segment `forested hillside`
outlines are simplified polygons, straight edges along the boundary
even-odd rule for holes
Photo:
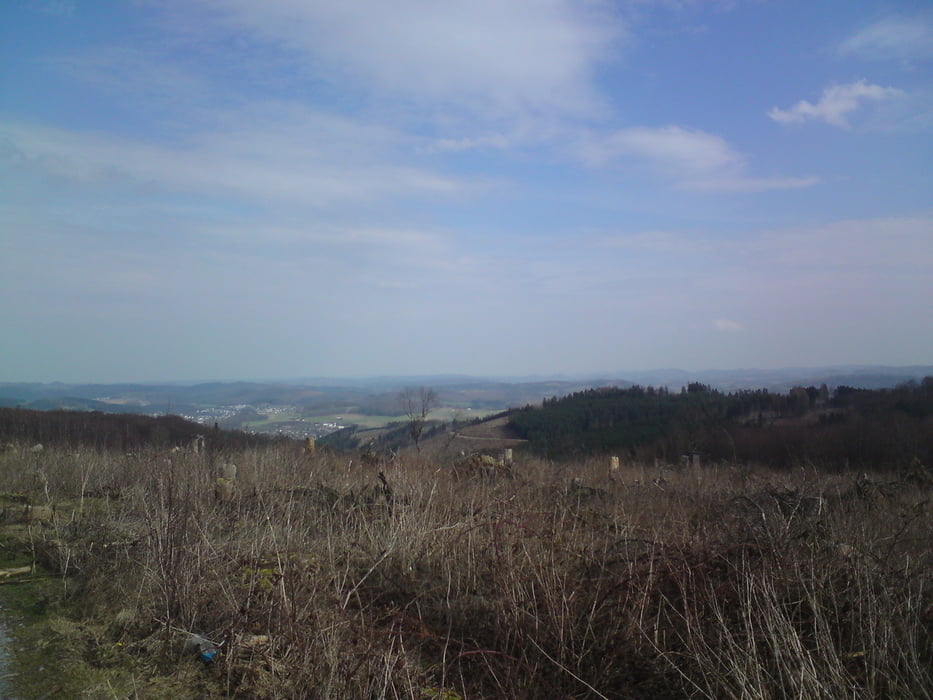
[[[206,436],[212,448],[238,449],[270,442],[270,437],[237,431],[214,429],[171,415],[154,417],[136,414],[122,414],[82,411],[41,411],[17,408],[0,408],[0,444],[18,443],[66,446],[84,446],[130,450],[145,446],[170,447],[187,445],[199,435]]]
[[[916,458],[928,463],[933,457],[933,376],[920,382],[904,384],[893,389],[867,390],[839,386],[832,393],[825,387],[798,387],[785,394],[756,391],[721,392],[694,382],[678,393],[655,387],[610,388],[589,390],[514,412],[510,425],[538,453],[552,458],[584,455],[610,451],[637,458],[676,461],[684,454],[698,453],[705,459],[763,463],[783,468],[804,462],[836,467],[897,468]]]

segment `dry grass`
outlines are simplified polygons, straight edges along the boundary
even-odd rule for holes
[[[405,698],[756,698],[931,697],[933,693],[933,523],[930,482],[922,472],[912,480],[715,467],[684,471],[629,467],[610,480],[603,460],[561,466],[519,457],[510,478],[467,477],[428,459],[362,466],[358,461],[277,447],[218,456],[14,450],[0,455],[0,491],[23,494],[55,515],[28,527],[34,554],[64,574],[86,620],[106,621],[104,645],[147,660],[149,674],[170,674],[181,664],[195,664],[181,629],[223,642],[210,680],[220,697]],[[238,465],[235,481],[222,480],[224,462]]]

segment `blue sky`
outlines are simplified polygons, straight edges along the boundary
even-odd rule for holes
[[[431,374],[513,375],[609,372],[670,367],[688,369],[933,363],[933,7],[927,2],[592,0],[341,0],[9,0],[0,14],[0,381],[133,381]]]

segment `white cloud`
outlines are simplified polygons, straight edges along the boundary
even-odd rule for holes
[[[592,164],[601,165],[612,161],[621,156],[635,156],[650,160],[671,171],[677,172],[702,173],[713,171],[731,170],[740,167],[743,159],[719,136],[700,131],[684,129],[675,125],[657,128],[633,127],[621,129],[603,139],[585,145],[583,153],[585,159]]]
[[[155,107],[163,112],[167,106],[184,102],[189,118],[192,105],[204,103],[216,104],[219,98],[218,94],[210,89],[210,84],[190,68],[174,61],[163,47],[129,46],[115,46],[111,45],[44,59],[46,65],[81,81],[91,88],[107,93],[117,93],[122,96],[133,95],[149,108]]]
[[[232,222],[225,221],[206,225],[193,225],[191,231],[196,235],[231,241],[243,241],[260,240],[265,244],[276,243],[298,249],[304,244],[312,244],[315,250],[325,253],[355,254],[360,251],[366,251],[386,260],[386,256],[403,256],[409,260],[423,259],[433,264],[437,256],[447,254],[448,236],[435,230],[399,226],[395,227],[357,224],[347,225],[332,223],[309,223],[305,225],[289,225],[277,222],[247,220]]]
[[[714,327],[718,330],[724,332],[732,332],[730,333],[740,332],[744,330],[743,326],[737,322],[725,319],[718,319],[714,321]]]
[[[873,59],[891,59],[908,61],[933,59],[933,19],[928,13],[912,16],[891,16],[873,23],[863,28],[842,42],[837,49],[841,55],[858,55]]]
[[[251,204],[285,203],[305,207],[326,207],[350,202],[365,203],[400,197],[455,194],[470,188],[466,183],[425,168],[406,164],[391,136],[383,130],[311,112],[295,115],[269,117],[253,124],[255,115],[239,114],[226,124],[221,114],[213,131],[207,128],[187,136],[183,143],[170,145],[48,127],[0,122],[0,133],[23,167],[78,183],[116,186],[135,185],[190,194],[238,198]]]
[[[679,188],[699,191],[746,192],[805,187],[815,184],[820,180],[813,177],[752,177],[747,175],[747,159],[720,136],[697,130],[689,130],[675,125],[657,128],[641,127],[623,128],[607,136],[589,136],[579,145],[578,154],[586,163],[595,167],[616,164],[622,159],[635,158],[648,162],[655,170],[674,181]]]
[[[640,231],[638,232],[614,232],[596,235],[589,237],[588,242],[595,247],[650,254],[673,255],[693,254],[705,246],[703,236],[688,236],[677,232],[661,231]]]
[[[920,346],[930,348],[931,334],[923,322],[930,315],[933,281],[928,272],[933,264],[933,218],[917,217],[839,221],[818,226],[796,227],[766,232],[750,229],[727,235],[701,231],[644,235],[649,241],[655,238],[674,244],[661,265],[654,265],[635,248],[614,256],[609,250],[590,264],[606,280],[618,286],[613,298],[625,299],[630,306],[636,298],[641,308],[650,310],[652,331],[657,333],[661,318],[670,320],[670,334],[683,333],[689,340],[713,337],[723,341],[718,355],[698,340],[695,347],[737,367],[749,357],[772,357],[777,364],[798,362],[787,358],[815,357],[821,353],[824,358],[847,356],[861,362],[895,349],[907,364]],[[653,272],[658,274],[632,280],[631,272]],[[683,239],[685,252],[677,253],[677,238]],[[690,242],[701,238],[704,246],[690,248]]]
[[[69,18],[73,16],[75,11],[75,4],[74,0],[39,0],[41,1],[31,3],[30,7],[48,16],[56,18]]]
[[[310,72],[371,93],[414,101],[419,104],[465,106],[473,112],[497,115],[527,112],[590,113],[600,103],[592,80],[596,66],[609,57],[610,48],[625,32],[611,4],[598,0],[404,0],[388,3],[381,0],[270,0],[258,3],[253,0],[201,0],[209,15],[203,26],[215,26],[218,19],[240,34],[295,51]],[[191,28],[191,2],[177,3],[180,24]]]
[[[846,85],[835,85],[824,89],[820,99],[815,105],[803,99],[788,110],[774,108],[767,113],[773,120],[783,123],[798,123],[810,120],[824,121],[829,124],[845,128],[849,126],[847,115],[856,110],[864,101],[879,101],[893,98],[903,95],[903,91],[893,88],[870,84],[863,79]]]
[[[446,138],[438,139],[427,148],[427,152],[458,152],[472,150],[495,150],[508,148],[513,142],[503,134],[493,133],[475,137]]]
[[[711,177],[707,179],[684,183],[685,188],[699,191],[747,193],[806,188],[820,183],[821,179],[815,176],[795,177],[751,177],[743,175],[733,176],[732,177],[725,175],[721,177]]]
[[[810,227],[766,233],[750,251],[753,256],[767,262],[768,266],[787,269],[815,268],[824,270],[827,274],[850,270],[869,271],[880,276],[904,275],[909,276],[923,275],[931,279],[927,272],[933,268],[933,218],[916,216],[841,221]]]

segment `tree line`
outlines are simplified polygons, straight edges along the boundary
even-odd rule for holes
[[[929,465],[933,460],[933,376],[890,389],[871,390],[840,386],[831,391],[825,386],[795,387],[785,394],[753,389],[725,393],[700,383],[692,383],[675,393],[663,387],[598,388],[546,400],[539,406],[527,406],[512,413],[509,426],[530,444],[531,450],[550,458],[574,457],[613,452],[633,459],[679,461],[682,455],[697,453],[705,460],[761,463],[784,468],[806,463],[829,467],[898,468],[917,458]]]
[[[108,413],[92,411],[73,411],[63,410],[43,411],[19,408],[0,408],[0,443],[16,443],[91,447],[101,449],[135,450],[145,447],[168,448],[190,444],[197,436],[205,436],[213,448],[236,449],[268,442],[273,438],[239,431],[222,430],[216,425],[212,428],[187,420],[176,415],[149,416],[138,414]]]

